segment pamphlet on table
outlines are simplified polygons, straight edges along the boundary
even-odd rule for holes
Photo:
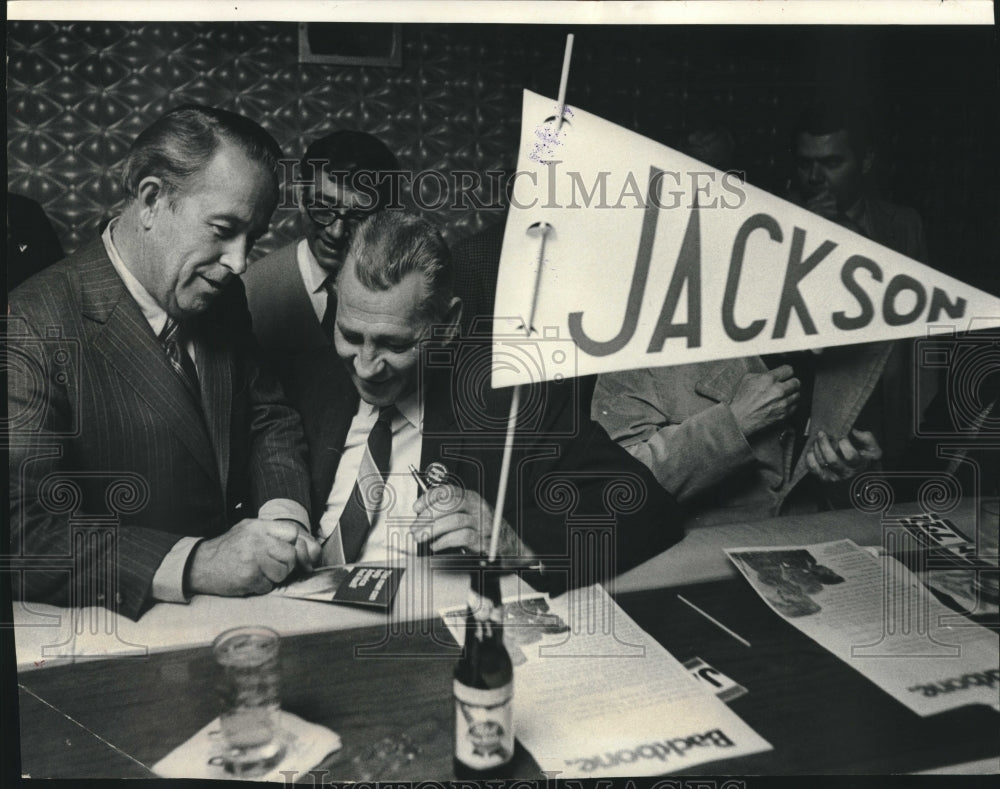
[[[268,594],[276,596],[366,607],[386,611],[390,609],[398,588],[399,580],[405,570],[400,567],[359,565],[355,566],[330,566],[318,568],[306,576],[278,586]]]
[[[953,612],[934,597],[913,573],[891,556],[876,557],[848,539],[818,544],[762,548],[731,548],[725,552],[772,610],[916,713],[926,716],[969,704],[988,704],[1000,710],[1000,644],[997,634]]]

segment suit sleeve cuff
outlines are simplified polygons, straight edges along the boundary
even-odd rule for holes
[[[185,594],[184,581],[185,571],[190,557],[195,547],[201,540],[190,536],[181,538],[165,556],[157,569],[152,581],[152,594],[155,600],[166,602],[185,603],[189,602],[190,597]]]
[[[294,500],[282,498],[275,498],[264,503],[259,510],[258,518],[264,520],[291,520],[297,522],[305,529],[307,533],[311,533],[309,516],[304,506]]]

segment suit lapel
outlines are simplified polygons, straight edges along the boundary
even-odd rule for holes
[[[102,244],[99,240],[96,246],[90,246],[81,258],[77,272],[80,278],[83,316],[100,324],[92,345],[147,404],[153,412],[166,421],[195,458],[215,480],[219,474],[212,446],[204,426],[203,416],[180,379],[174,371],[139,307],[131,297],[107,257]]]
[[[300,408],[306,435],[310,443],[310,454],[313,510],[317,519],[323,511],[334,481],[350,426],[358,407],[359,397],[332,345],[307,354],[308,366],[313,372],[303,392]]]
[[[421,395],[423,403],[421,447],[420,465],[424,471],[431,462],[442,462],[449,471],[454,471],[454,462],[449,463],[448,459],[444,457],[443,446],[447,444],[453,447],[460,442],[463,433],[458,430],[449,383],[450,370],[443,370],[438,374],[427,372],[423,381],[424,387]],[[433,369],[424,367],[428,371]]]
[[[195,344],[204,418],[214,447],[219,474],[223,490],[228,490],[231,420],[231,409],[227,406],[233,402],[232,373],[229,354],[224,352],[217,344],[200,338]]]
[[[423,416],[420,468],[425,471],[429,464],[436,462],[443,464],[452,479],[468,489],[475,491],[494,505],[502,458],[505,430],[503,426],[477,430],[475,426],[461,423],[456,413],[453,375],[461,375],[461,369],[435,366],[426,367],[423,382]],[[486,408],[490,413],[508,415],[511,389],[486,391],[487,397],[492,398]],[[516,486],[520,457],[516,449],[512,464],[511,487]],[[519,498],[511,493],[507,500],[508,511]]]

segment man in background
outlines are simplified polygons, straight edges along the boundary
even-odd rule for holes
[[[277,200],[278,145],[259,125],[234,113],[207,107],[188,106],[169,111],[138,136],[123,166],[124,207],[98,240],[32,278],[10,294],[7,329],[11,553],[22,560],[17,596],[59,605],[102,605],[136,619],[155,601],[185,602],[193,593],[240,595],[266,592],[300,566],[308,567],[319,558],[319,546],[309,533],[308,476],[300,417],[284,402],[279,384],[260,367],[240,278],[255,240],[265,233]]]
[[[391,173],[400,170],[396,157],[377,137],[360,131],[340,130],[319,138],[309,145],[300,163],[300,178],[311,183],[297,184],[295,194],[304,237],[252,263],[244,279],[255,333],[267,360],[278,375],[287,393],[293,397],[307,371],[297,369],[295,361],[301,353],[330,345],[335,309],[333,282],[341,266],[354,229],[365,217],[384,208],[391,198]]]
[[[613,437],[650,468],[666,489],[691,508],[695,526],[758,519],[790,512],[806,512],[849,504],[847,481],[877,461],[898,469],[913,433],[915,401],[911,343],[882,342],[606,374],[599,378],[591,411]],[[836,99],[824,99],[804,110],[791,136],[795,166],[791,199],[812,211],[919,261],[925,257],[923,228],[915,212],[873,197],[869,179],[875,156],[864,115]]]
[[[851,103],[835,98],[817,100],[802,112],[790,138],[794,160],[794,176],[789,198],[809,210],[910,258],[924,263],[928,259],[922,220],[914,209],[892,203],[875,195],[872,180],[877,158],[867,115]]]

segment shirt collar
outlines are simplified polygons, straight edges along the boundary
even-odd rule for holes
[[[423,398],[419,396],[416,391],[402,398],[396,405],[398,411],[410,424],[418,430],[421,430],[423,415]]]
[[[318,263],[309,246],[307,239],[303,238],[299,243],[296,254],[301,264],[300,268],[302,272],[305,284],[309,293],[314,294],[324,291],[324,284],[329,275]]]
[[[395,405],[398,413],[413,427],[420,431],[423,418],[423,399],[415,392],[401,398]],[[361,400],[360,404],[361,412],[369,417],[374,421],[377,417],[380,408]],[[393,430],[400,425],[398,417],[393,418]]]
[[[102,240],[109,258],[114,268],[122,280],[125,287],[139,307],[144,317],[156,335],[160,335],[166,323],[168,317],[166,311],[158,305],[151,295],[132,273],[121,257],[113,242],[112,232],[118,221],[117,216],[108,224],[102,235]]]

